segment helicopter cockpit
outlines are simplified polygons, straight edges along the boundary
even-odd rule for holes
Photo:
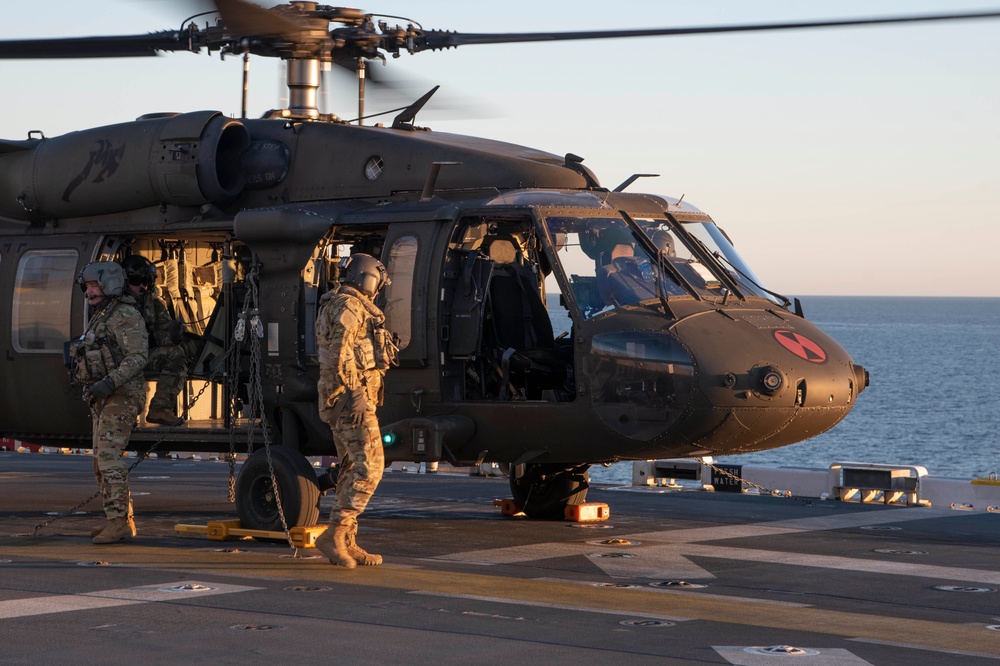
[[[628,199],[637,208],[632,215],[591,194],[524,191],[497,196],[481,214],[466,214],[454,228],[444,269],[443,394],[454,400],[573,402],[578,396],[576,355],[589,348],[588,375],[601,388],[592,399],[610,410],[608,417],[620,430],[622,405],[651,410],[660,422],[665,409],[690,391],[692,359],[673,335],[657,330],[665,309],[692,311],[766,298],[766,308],[786,303],[763,288],[722,231],[704,214],[685,203],[683,214],[671,215],[649,211],[648,200]],[[650,418],[630,419],[627,435],[639,436],[633,425]],[[662,210],[680,206],[665,199],[653,204]],[[614,312],[629,316],[628,323],[610,321]],[[614,203],[627,203],[620,194]]]

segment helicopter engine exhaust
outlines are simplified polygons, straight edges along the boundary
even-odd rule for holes
[[[0,215],[18,219],[41,220],[109,214],[158,205],[197,206],[209,203],[222,205],[234,200],[244,189],[243,157],[250,145],[250,134],[243,124],[216,111],[201,111],[183,114],[161,114],[143,117],[133,122],[97,128],[39,140],[33,149],[3,155],[4,176],[0,183]]]

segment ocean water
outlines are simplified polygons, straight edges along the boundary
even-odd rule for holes
[[[984,477],[993,472],[1000,474],[1000,298],[872,297],[802,297],[804,314],[839,342],[871,374],[870,385],[859,397],[855,407],[841,423],[822,435],[788,447],[738,456],[721,456],[715,460],[739,464],[785,465],[826,468],[833,462],[861,462],[925,466],[931,475],[967,478]],[[590,471],[595,482],[630,483],[631,463],[621,463],[607,468],[595,467]]]

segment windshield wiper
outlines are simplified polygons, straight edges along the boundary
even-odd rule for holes
[[[711,254],[719,261],[727,265],[746,282],[759,290],[764,292],[780,300],[782,307],[787,309],[791,304],[791,300],[785,296],[781,294],[768,289],[759,284],[735,265],[723,254],[717,250]]]

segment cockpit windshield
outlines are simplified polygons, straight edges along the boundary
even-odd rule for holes
[[[620,217],[546,217],[545,222],[561,266],[583,315],[589,318],[615,308],[661,298],[691,297],[693,292],[702,298],[720,298],[726,294],[722,283],[669,228],[664,220],[636,220],[649,240],[643,239]],[[648,249],[650,240],[659,253]]]
[[[589,318],[615,308],[653,300],[692,296],[707,300],[724,298],[727,294],[727,284],[735,282],[744,295],[764,298],[780,305],[786,304],[784,299],[766,290],[720,229],[712,222],[682,222],[685,233],[678,234],[667,220],[636,218],[641,234],[619,217],[575,217],[551,216],[544,220],[561,266],[583,315]],[[701,258],[712,254],[719,264],[707,265]],[[720,277],[719,271],[725,271],[724,279]]]
[[[787,299],[766,289],[733,246],[724,232],[713,223],[705,222],[684,222],[684,227],[688,232],[704,245],[705,249],[715,256],[746,295],[755,295],[783,306],[787,306]]]

